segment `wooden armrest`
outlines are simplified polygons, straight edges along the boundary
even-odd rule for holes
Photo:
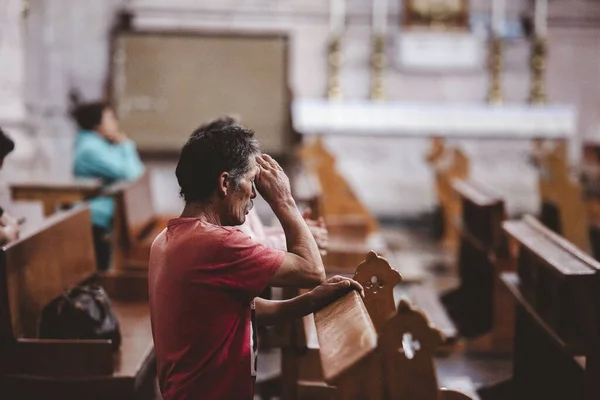
[[[63,376],[72,376],[109,375],[113,373],[113,351],[111,342],[107,340],[65,340],[43,339],[19,339],[15,344],[13,357],[11,357],[12,363],[9,367],[11,374],[21,374],[58,377]]]
[[[330,385],[345,372],[374,351],[377,346],[377,335],[374,325],[360,296],[357,292],[351,291],[343,297],[321,310],[315,313],[315,322],[320,351],[321,360],[325,379]]]

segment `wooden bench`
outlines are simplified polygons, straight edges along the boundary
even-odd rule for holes
[[[313,315],[303,318],[302,323],[294,322],[289,328],[288,334],[291,338],[282,352],[282,393],[284,398],[295,399],[305,399],[318,398],[323,399],[336,398],[330,387],[325,382],[325,377],[319,354],[320,346]],[[365,290],[364,306],[376,331],[379,332],[396,313],[396,305],[394,301],[394,288],[401,282],[402,278],[398,272],[383,258],[379,256],[374,252],[369,252],[364,261],[357,267],[353,278],[359,282]],[[444,344],[451,343],[456,339],[456,330],[447,328],[453,324],[445,323],[443,319],[438,316],[436,320],[431,322],[437,329],[440,322],[442,329],[448,331],[455,336],[446,339],[442,333]],[[435,311],[422,297],[418,297],[419,301]],[[272,394],[268,394],[263,398],[270,398]]]
[[[82,205],[69,211],[59,213],[48,219],[38,231],[29,234],[3,248],[0,263],[0,339],[1,392],[9,398],[29,399],[46,398],[77,399],[132,399],[153,398],[155,368],[148,302],[147,278],[141,273],[97,275],[95,261],[89,209]],[[109,340],[61,340],[39,339],[38,329],[41,312],[50,301],[60,295],[67,286],[95,282],[102,285],[111,299],[113,307],[119,321],[122,337],[121,349],[115,353]]]
[[[286,325],[282,341],[282,374],[280,378],[281,386],[274,389],[268,386],[261,388],[263,398],[268,399],[280,393],[283,398],[290,399],[309,399],[314,398],[325,399],[336,394],[325,384],[319,354],[319,346],[312,314],[300,320],[294,321]],[[356,268],[353,278],[363,285],[365,292],[365,304],[375,326],[382,326],[384,322],[395,314],[394,287],[401,282],[401,275],[384,259],[371,250],[366,257]],[[292,297],[302,293],[297,290],[287,289],[285,297]]]
[[[11,196],[13,200],[25,200],[29,201],[34,200],[41,201],[44,209],[44,215],[47,217],[54,213],[59,208],[72,205],[98,195],[102,187],[102,182],[97,179],[88,179],[72,178],[74,179],[55,180],[33,181],[15,182],[10,184]]]
[[[431,141],[431,147],[426,156],[426,160],[431,167],[435,175],[435,186],[437,197],[442,216],[442,238],[441,242],[444,247],[449,250],[455,250],[459,241],[459,235],[456,229],[456,221],[459,220],[461,213],[461,204],[452,187],[452,181],[456,179],[467,179],[469,172],[469,160],[465,153],[457,147],[447,146],[444,139],[440,137],[434,137]]]
[[[365,254],[373,249],[382,254],[388,251],[381,235],[378,221],[360,201],[344,177],[337,171],[335,158],[328,150],[320,137],[313,142],[302,146],[298,153],[304,170],[318,178],[319,185],[322,190],[315,216],[321,216],[325,219],[329,232],[329,243],[327,255],[322,258],[329,271],[340,273],[353,273],[355,268],[363,259]]]
[[[477,345],[471,347],[491,351],[509,352],[512,348],[511,336],[513,331],[514,309],[510,296],[500,281],[500,273],[514,271],[514,265],[510,260],[507,241],[501,225],[506,218],[505,206],[503,198],[486,185],[470,180],[455,180],[452,185],[461,202],[462,216],[457,230],[461,233],[458,254],[458,269],[460,280],[460,286],[443,297],[443,301],[462,334],[470,338],[478,337]]]
[[[116,270],[125,270],[130,269],[147,270],[151,244],[159,233],[166,227],[170,217],[161,217],[157,215],[153,204],[150,180],[150,176],[148,171],[136,181],[116,183],[105,190],[105,194],[113,196],[115,200],[115,210],[113,230],[113,260]]]
[[[504,222],[504,228],[518,246],[515,252],[518,268],[516,273],[503,273],[502,278],[517,303],[515,330],[514,365],[512,388],[514,399],[549,399],[591,400],[600,398],[600,264],[562,237],[551,231],[535,219],[527,215],[523,220]]]
[[[434,349],[443,339],[441,333],[430,326],[426,316],[421,311],[414,309],[405,299],[400,302],[397,313],[385,322],[378,332],[359,294],[355,292],[351,292],[315,314],[315,324],[320,347],[320,355],[325,379],[328,384],[337,387],[338,399],[368,399],[377,400],[389,398],[411,400],[470,399],[462,393],[439,388],[433,358]]]
[[[595,225],[590,217],[592,206],[585,199],[584,192],[580,183],[576,177],[572,176],[569,170],[567,154],[567,144],[563,141],[536,141],[535,144],[533,157],[539,169],[539,192],[541,200],[541,221],[547,226],[561,235],[584,251],[589,253],[592,251],[590,243],[590,227]]]

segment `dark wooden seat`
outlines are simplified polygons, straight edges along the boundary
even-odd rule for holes
[[[102,182],[97,179],[87,179],[73,178],[71,179],[36,181],[15,182],[10,184],[11,196],[13,200],[36,200],[42,202],[45,216],[49,216],[62,206],[69,206],[93,197],[100,193],[102,186]]]
[[[0,311],[2,393],[21,399],[53,398],[72,399],[131,399],[152,398],[155,370],[148,302],[148,294],[146,273],[116,273],[97,275],[95,262],[89,208],[81,206],[70,211],[59,213],[48,219],[40,229],[3,248],[0,275],[1,294]],[[122,342],[119,352],[113,352],[110,340],[61,340],[39,339],[38,330],[40,314],[47,303],[61,294],[67,286],[95,282],[103,286],[111,299],[121,328]]]
[[[159,233],[166,227],[169,217],[159,217],[153,206],[149,172],[147,172],[136,181],[117,183],[106,189],[105,193],[114,197],[116,206],[115,210],[113,235],[113,249],[115,270],[127,269],[136,269],[147,270],[151,244]]]
[[[502,272],[508,272],[514,269],[509,257],[507,240],[502,229],[502,223],[506,218],[504,199],[485,184],[471,180],[455,180],[452,185],[461,202],[461,219],[458,225],[459,237],[458,266],[460,285],[456,290],[444,295],[443,301],[463,336],[471,338],[479,337],[475,346],[483,350],[509,352],[512,348],[511,337],[513,329],[514,309],[508,293],[501,283],[499,277]]]
[[[516,273],[503,273],[502,279],[517,302],[515,330],[514,365],[512,387],[514,399],[600,399],[600,312],[600,264],[562,237],[551,231],[532,217],[528,216],[519,221],[504,222],[504,228],[518,247],[515,252],[518,268]]]

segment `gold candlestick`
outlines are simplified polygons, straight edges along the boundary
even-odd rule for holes
[[[489,62],[490,78],[490,85],[487,98],[488,102],[494,104],[501,104],[503,100],[501,84],[501,79],[503,64],[503,48],[502,39],[499,37],[494,37],[490,44]]]
[[[383,84],[383,72],[386,64],[385,47],[385,35],[381,34],[374,35],[373,44],[373,51],[371,59],[371,84],[370,99],[376,101],[381,101],[385,100],[385,94]]]
[[[542,104],[546,102],[545,79],[544,73],[546,68],[547,50],[547,46],[545,38],[536,36],[533,41],[531,50],[530,71],[531,75],[530,84],[530,89],[529,102],[533,104]]]
[[[339,100],[342,98],[341,81],[340,72],[342,60],[341,47],[341,38],[339,35],[335,35],[330,40],[328,48],[328,90],[327,95],[330,100]]]

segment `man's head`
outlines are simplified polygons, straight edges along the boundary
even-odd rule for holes
[[[258,173],[258,169],[255,158],[260,153],[258,141],[254,137],[254,131],[237,124],[218,123],[214,121],[198,128],[183,147],[176,170],[177,179],[181,189],[180,192],[187,204],[211,204],[219,215],[222,224],[231,226],[243,224],[247,214],[253,206],[253,200],[256,196],[254,181]]]
[[[13,151],[15,146],[13,141],[0,129],[0,168],[2,167],[4,160],[8,154],[12,152]]]
[[[110,106],[102,102],[93,102],[89,103],[77,104],[71,114],[78,126],[82,130],[95,131],[103,137],[110,141],[118,133],[119,129],[118,123],[114,113]]]

